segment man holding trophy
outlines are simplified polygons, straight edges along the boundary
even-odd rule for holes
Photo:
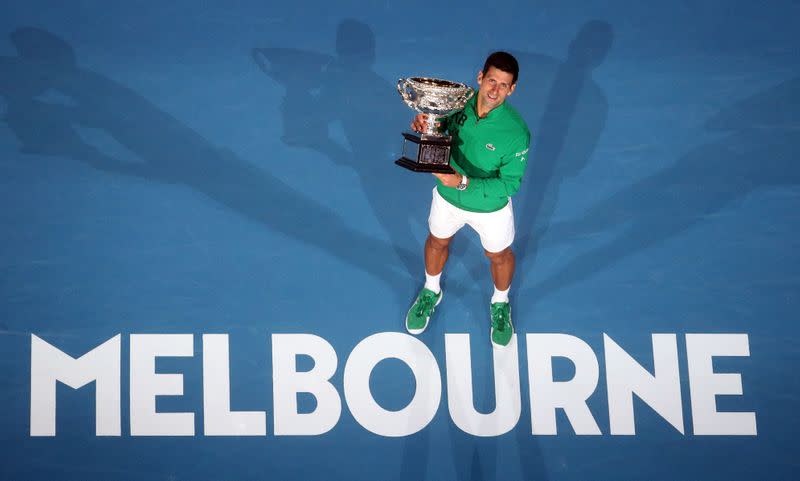
[[[511,247],[515,233],[511,196],[518,191],[527,163],[530,133],[524,120],[505,100],[515,89],[519,68],[516,59],[506,52],[495,52],[488,57],[477,77],[479,88],[475,96],[469,87],[449,81],[416,77],[400,81],[398,89],[408,105],[423,113],[414,118],[410,128],[423,135],[404,134],[406,146],[412,146],[411,155],[404,147],[404,156],[396,163],[411,170],[431,172],[437,177],[429,218],[429,234],[424,248],[426,282],[406,316],[406,330],[413,334],[420,334],[425,330],[436,306],[443,298],[440,279],[449,251],[449,243],[457,231],[466,224],[477,231],[489,262],[495,290],[490,302],[491,342],[495,348],[506,347],[511,341],[514,333],[508,294],[514,272],[515,260]]]

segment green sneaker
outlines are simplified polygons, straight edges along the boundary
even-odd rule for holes
[[[510,304],[507,302],[500,302],[496,303],[492,303],[490,308],[491,324],[491,340],[493,347],[498,349],[505,348],[510,342],[514,333],[513,325],[511,321]]]
[[[426,329],[430,318],[443,296],[443,290],[436,294],[427,288],[423,288],[420,292],[411,308],[408,312],[406,318],[406,328],[408,332],[415,335],[420,334]]]

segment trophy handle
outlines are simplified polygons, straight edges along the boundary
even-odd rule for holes
[[[405,98],[404,91],[405,91],[406,79],[402,78],[397,81],[397,89],[400,94],[404,98]]]
[[[408,106],[413,108],[412,102],[416,100],[417,96],[416,91],[408,86],[408,80],[400,78],[397,83],[397,89],[399,93],[405,102]]]

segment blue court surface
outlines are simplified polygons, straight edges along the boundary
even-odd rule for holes
[[[800,249],[798,234],[800,198],[800,2],[723,0],[438,2],[90,1],[4,0],[0,6],[0,438],[1,480],[670,480],[798,480]],[[414,338],[404,331],[403,317],[424,280],[423,250],[434,177],[394,166],[413,115],[394,88],[401,76],[435,77],[473,84],[488,52],[512,51],[522,66],[517,88],[508,101],[524,116],[534,136],[522,190],[514,196],[517,271],[510,291],[517,336],[509,349],[494,352],[489,342],[490,270],[476,234],[467,227],[456,235],[442,280],[445,296],[426,332]]]

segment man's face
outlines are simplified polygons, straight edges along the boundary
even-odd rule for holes
[[[515,88],[512,74],[490,66],[485,75],[482,70],[478,74],[477,81],[479,85],[478,99],[484,109],[488,111],[493,109],[503,103],[506,97],[512,94]]]

